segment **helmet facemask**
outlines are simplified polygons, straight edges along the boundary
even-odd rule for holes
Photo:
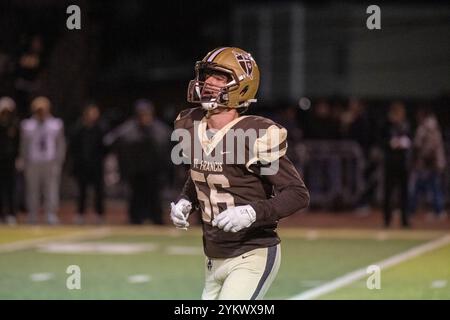
[[[188,101],[194,103],[201,103],[202,107],[206,110],[212,110],[219,107],[227,107],[228,99],[227,89],[224,87],[220,87],[212,85],[203,81],[191,80],[189,84],[188,91]]]
[[[197,62],[195,70],[196,70],[196,79],[189,81],[187,101],[193,103],[200,103],[205,110],[210,111],[219,108],[228,108],[233,106],[229,106],[229,93],[239,87],[238,86],[237,77],[233,71],[219,66],[213,63]],[[208,77],[215,74],[217,74],[228,77],[225,86],[220,87],[207,82],[206,81]]]

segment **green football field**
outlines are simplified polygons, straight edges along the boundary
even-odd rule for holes
[[[160,228],[150,227],[21,227],[0,227],[0,299],[199,299],[202,291],[204,259],[200,229],[195,228],[186,232],[169,227]],[[450,234],[440,231],[391,231],[371,230],[305,229],[283,228],[279,231],[282,238],[282,263],[279,273],[265,298],[272,299],[450,299]],[[366,283],[371,274],[366,273],[367,266],[374,264],[380,266],[380,289],[368,289]],[[71,290],[65,285],[73,276],[65,271],[71,264],[79,267],[81,288]]]

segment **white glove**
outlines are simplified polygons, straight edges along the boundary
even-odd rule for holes
[[[256,213],[254,209],[249,205],[244,205],[230,208],[218,214],[212,222],[212,227],[216,226],[226,232],[237,232],[243,229],[248,227],[255,222],[256,218]]]
[[[186,230],[188,226],[189,228],[189,224],[187,220],[192,209],[192,205],[191,202],[185,199],[181,199],[176,203],[178,204],[171,203],[171,211],[170,216],[173,223],[177,228],[180,228]]]

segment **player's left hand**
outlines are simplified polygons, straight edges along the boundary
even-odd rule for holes
[[[245,206],[240,206],[229,208],[218,215],[215,218],[212,222],[212,226],[216,226],[226,232],[237,232],[243,229],[248,227],[255,222],[256,218],[256,213],[254,209],[249,205],[243,205]]]

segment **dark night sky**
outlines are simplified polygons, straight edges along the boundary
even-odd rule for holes
[[[216,47],[232,45],[233,25],[232,21],[233,11],[238,4],[257,3],[268,3],[272,6],[282,2],[296,2],[280,0],[253,1],[171,0],[161,1],[135,0],[0,0],[0,50],[9,53],[17,52],[20,48],[24,34],[29,35],[36,33],[43,35],[47,51],[52,53],[58,42],[70,33],[78,32],[66,30],[66,7],[71,4],[78,4],[82,11],[82,30],[89,42],[88,53],[95,56],[92,65],[96,70],[82,80],[89,83],[87,93],[90,97],[103,99],[107,105],[120,105],[142,96],[149,96],[162,104],[178,104],[185,103],[187,81],[194,76],[194,62]],[[333,1],[320,2],[306,1],[310,7],[330,5]]]
[[[225,2],[187,1],[178,2],[171,1],[159,2],[157,7],[153,1],[133,1],[124,3],[123,1],[112,1],[115,5],[110,5],[106,8],[96,7],[95,11],[104,29],[102,33],[104,49],[111,52],[105,55],[113,54],[122,50],[141,50],[145,48],[165,48],[170,50],[177,59],[190,61],[192,57],[204,54],[205,48],[210,48],[216,46],[225,41],[229,41],[229,20],[230,8]]]
[[[231,6],[229,1],[153,1],[137,0],[123,1],[119,0],[99,1],[53,1],[49,0],[36,2],[30,1],[7,1],[0,2],[0,17],[3,22],[2,27],[10,29],[10,33],[3,33],[0,42],[1,48],[9,50],[17,44],[17,35],[36,33],[43,33],[49,46],[65,30],[66,8],[68,4],[79,4],[82,11],[82,28],[97,29],[97,39],[101,44],[101,51],[103,63],[107,64],[112,61],[123,52],[136,52],[149,49],[160,50],[164,53],[170,51],[172,58],[182,61],[191,61],[193,56],[198,58],[205,54],[206,50],[230,41],[230,20]],[[88,10],[88,18],[84,17]]]

